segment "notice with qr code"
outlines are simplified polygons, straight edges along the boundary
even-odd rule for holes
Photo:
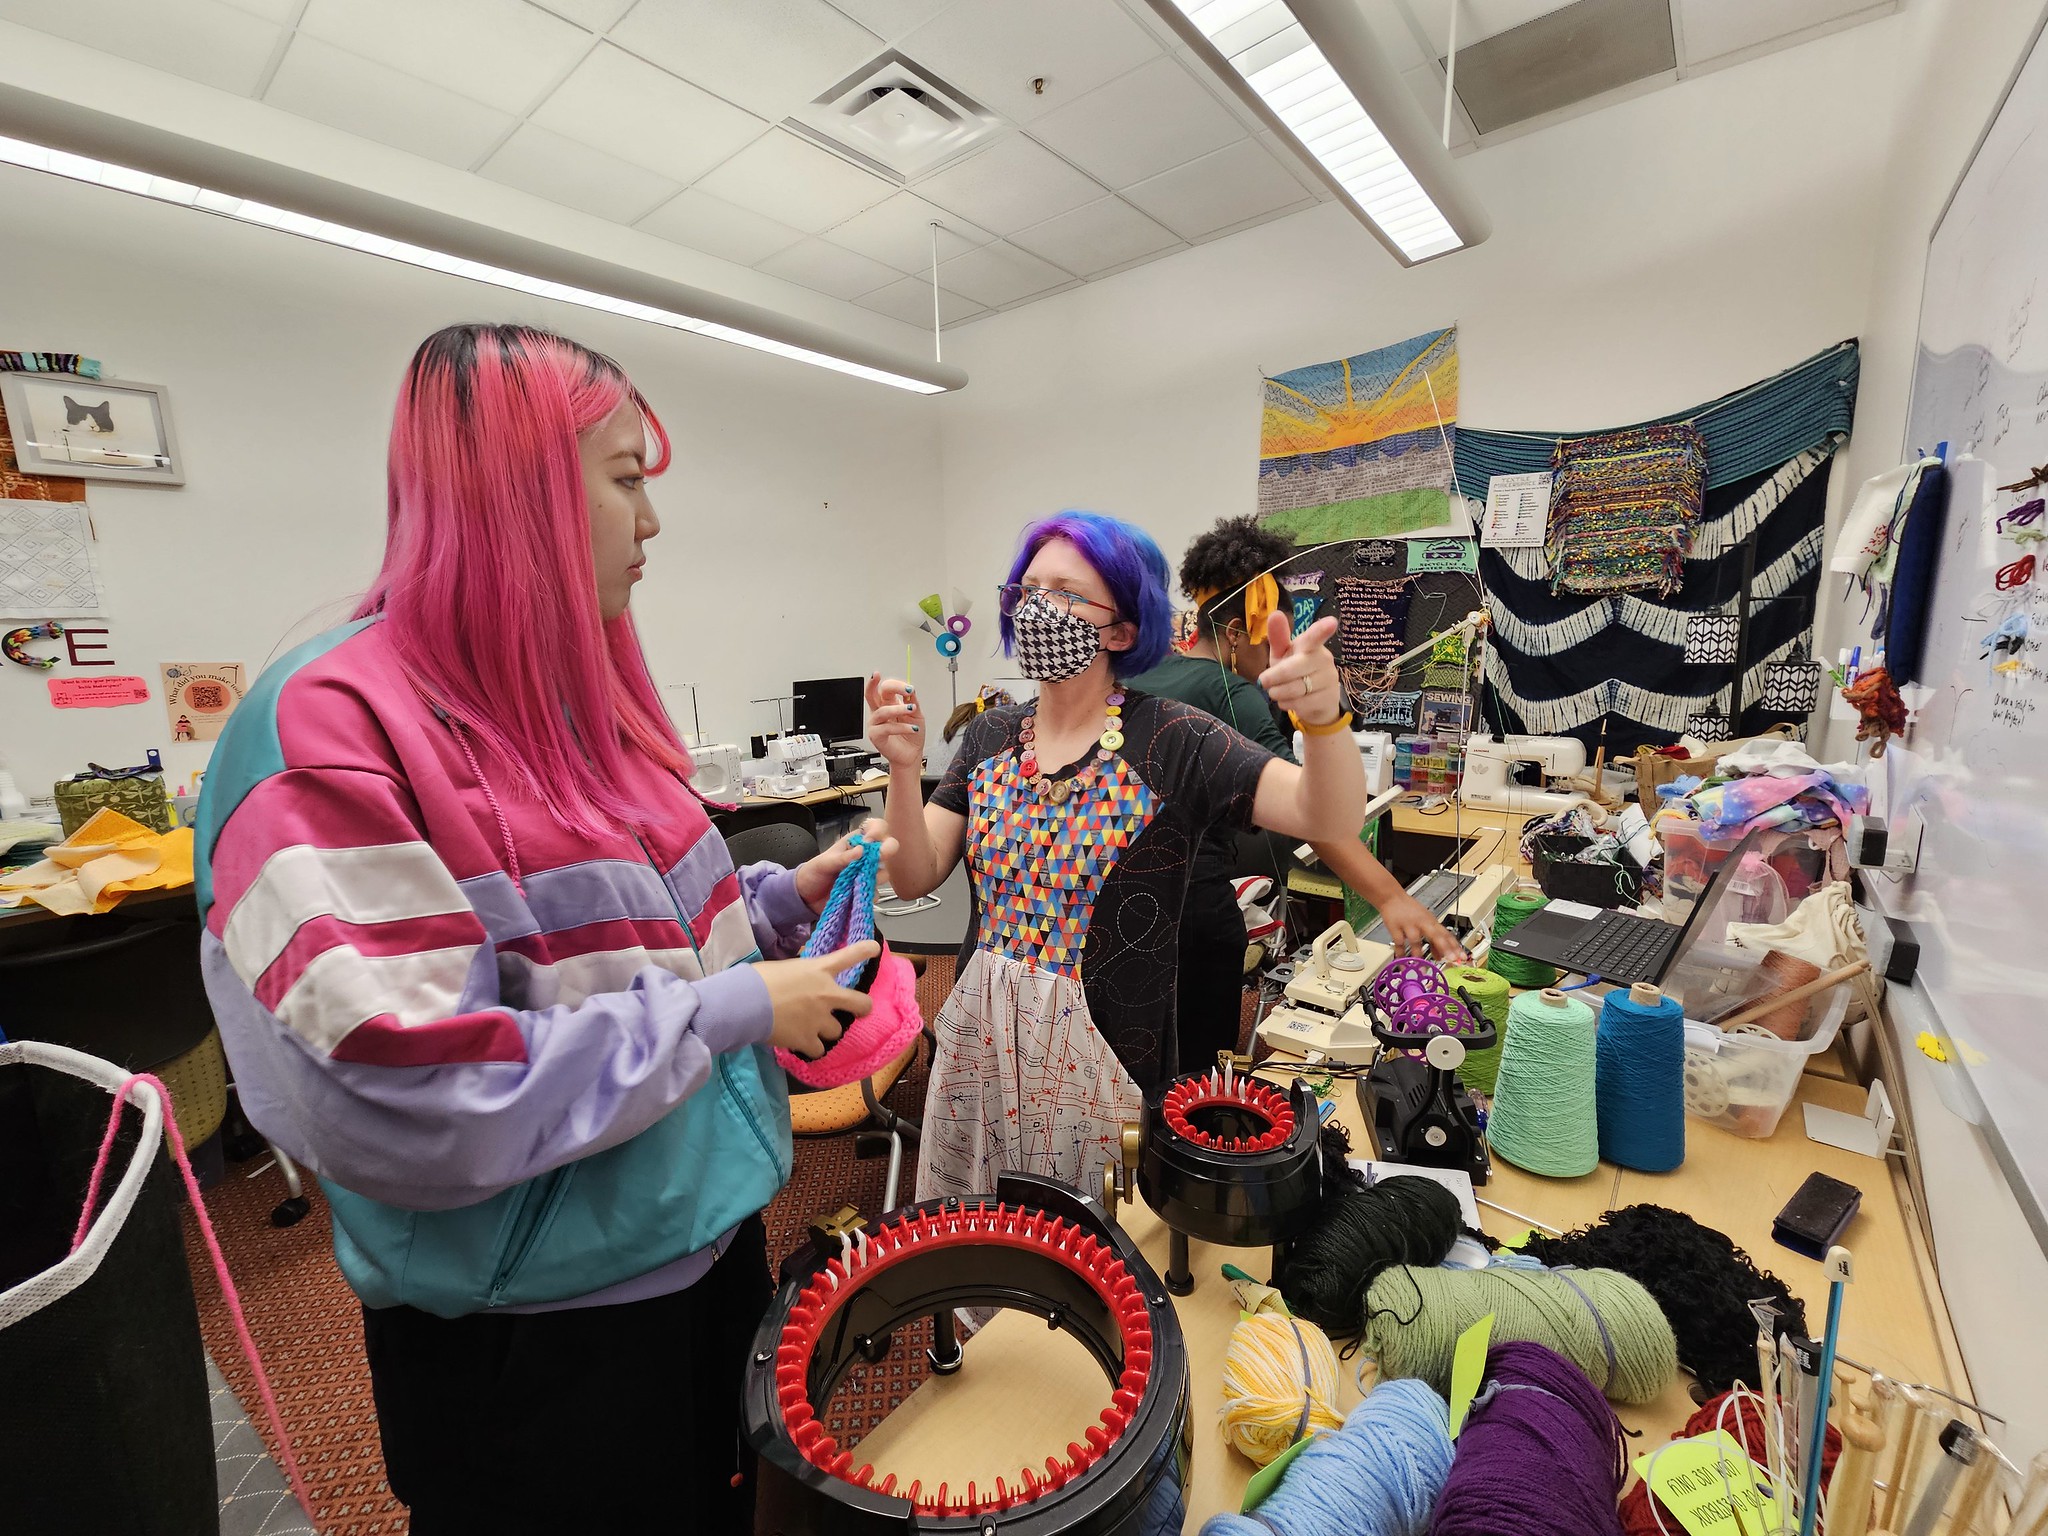
[[[246,691],[245,670],[242,663],[164,663],[160,667],[165,705],[173,742],[210,742],[216,740]]]

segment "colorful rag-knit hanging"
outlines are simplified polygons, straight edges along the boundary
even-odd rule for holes
[[[1594,595],[1649,590],[1666,597],[1683,586],[1685,560],[1701,510],[1706,481],[1705,437],[1695,426],[1685,423],[1628,429],[1559,441],[1554,452],[1552,492],[1545,551],[1552,565],[1552,591]]]
[[[1258,488],[1260,517],[1301,544],[1318,544],[1338,539],[1397,536],[1444,523],[1448,517],[1458,390],[1456,327],[1264,380]]]
[[[26,351],[0,351],[0,372],[48,373],[69,374],[84,378],[97,379],[102,376],[102,365],[99,360],[78,354]]]

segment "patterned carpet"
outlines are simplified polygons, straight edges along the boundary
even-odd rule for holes
[[[318,1526],[328,1536],[390,1536],[408,1529],[405,1511],[387,1491],[362,1341],[359,1307],[334,1264],[325,1205],[316,1188],[307,1188],[313,1211],[296,1226],[280,1230],[269,1225],[268,1214],[285,1193],[275,1169],[250,1177],[261,1161],[236,1167],[208,1195],[207,1203],[308,1485]],[[793,1178],[765,1215],[773,1261],[793,1249],[810,1220],[850,1203],[872,1214],[880,1204],[886,1160],[856,1160],[852,1137],[798,1141]],[[889,1359],[851,1374],[825,1415],[831,1432],[849,1446],[903,1400],[924,1377],[928,1325],[901,1334]],[[206,1348],[269,1442],[270,1434],[195,1225],[186,1218],[187,1237]],[[918,987],[925,1018],[934,1017],[953,981],[953,960],[934,957]],[[922,1065],[899,1083],[890,1102],[914,1115],[922,1104],[925,1075]],[[903,1199],[909,1198],[912,1168],[905,1166]]]

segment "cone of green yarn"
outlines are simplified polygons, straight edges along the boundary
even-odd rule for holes
[[[1543,1176],[1570,1178],[1590,1173],[1599,1161],[1596,1082],[1596,1016],[1587,1004],[1560,992],[1546,991],[1518,995],[1510,1006],[1508,1038],[1502,1053],[1486,1129],[1492,1152],[1518,1167]]]
[[[1508,980],[1496,972],[1469,965],[1446,965],[1441,968],[1446,983],[1453,992],[1465,996],[1496,1029],[1496,1045],[1484,1051],[1469,1051],[1457,1074],[1472,1092],[1491,1096],[1494,1092],[1501,1051],[1507,1037],[1512,993]]]
[[[1497,899],[1493,923],[1494,942],[1487,960],[1487,968],[1507,978],[1514,986],[1522,988],[1539,988],[1553,986],[1559,978],[1555,966],[1521,957],[1501,949],[1497,940],[1549,903],[1545,896],[1505,891]]]

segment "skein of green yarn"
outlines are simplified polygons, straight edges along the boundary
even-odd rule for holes
[[[1591,1008],[1572,996],[1548,991],[1518,995],[1510,1006],[1508,1038],[1502,1052],[1486,1130],[1491,1150],[1519,1168],[1548,1177],[1573,1178],[1592,1172],[1599,1159],[1596,1089],[1596,1020]]]
[[[1627,1275],[1608,1269],[1547,1270],[1498,1267],[1480,1270],[1402,1266],[1385,1270],[1368,1289],[1366,1326],[1359,1345],[1376,1359],[1381,1378],[1419,1377],[1441,1393],[1448,1393],[1454,1353],[1460,1335],[1483,1315],[1493,1313],[1492,1344],[1514,1341],[1539,1343],[1573,1360],[1609,1398],[1626,1403],[1651,1402],[1673,1379],[1677,1370],[1676,1342],[1671,1326],[1651,1294]]]
[[[1505,891],[1497,899],[1493,922],[1493,936],[1496,941],[1488,956],[1487,967],[1506,978],[1516,987],[1539,988],[1555,985],[1559,974],[1554,966],[1501,951],[1497,940],[1549,903],[1547,897]]]
[[[1501,1051],[1507,1037],[1512,990],[1507,979],[1496,972],[1467,965],[1446,965],[1441,967],[1445,982],[1453,992],[1465,995],[1494,1026],[1497,1034],[1496,1044],[1487,1050],[1468,1052],[1457,1073],[1469,1090],[1490,1096],[1494,1091]]]

